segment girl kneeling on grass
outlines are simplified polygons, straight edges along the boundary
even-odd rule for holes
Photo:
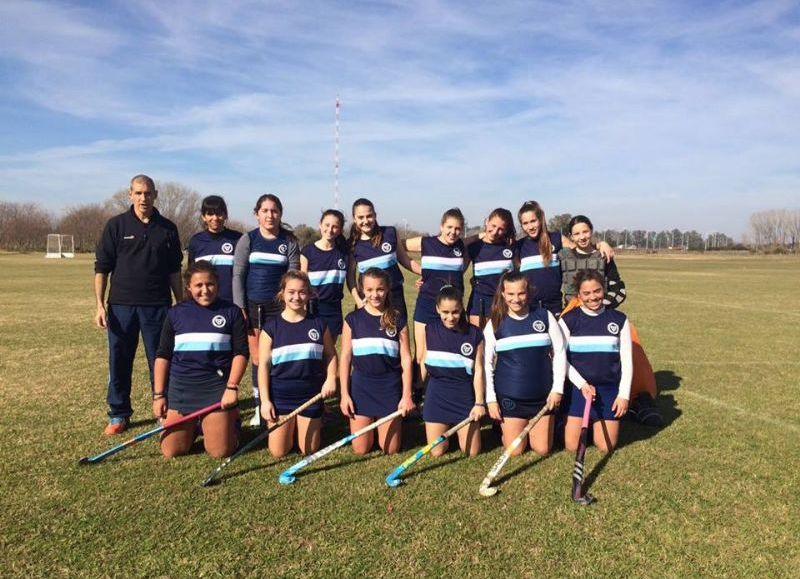
[[[545,406],[552,412],[559,407],[563,391],[566,369],[566,358],[562,334],[552,313],[541,306],[529,307],[529,287],[525,274],[518,272],[506,272],[500,279],[492,306],[490,320],[484,329],[486,386],[489,415],[501,423],[503,443],[506,447],[522,432],[528,421]],[[531,448],[542,456],[548,455],[552,447],[555,418],[550,414],[543,417],[530,432],[529,441]],[[521,454],[527,445],[523,441],[513,453]]]
[[[153,414],[158,419],[172,420],[220,401],[223,409],[209,414],[201,419],[205,451],[216,458],[230,456],[237,446],[238,390],[240,381],[246,369],[248,348],[245,322],[240,310],[233,303],[218,299],[218,277],[215,267],[207,261],[198,261],[188,267],[183,276],[186,298],[168,311],[155,361],[155,384],[153,398]],[[174,427],[162,435],[161,452],[168,458],[189,452],[196,435],[197,423],[185,423]]]
[[[335,394],[337,361],[333,339],[323,320],[308,315],[308,305],[311,294],[311,286],[307,275],[302,272],[290,270],[281,279],[277,296],[284,308],[276,317],[266,320],[259,339],[259,358],[264,363],[259,365],[258,380],[261,402],[260,415],[271,425],[320,392],[327,398]],[[319,449],[321,441],[321,420],[324,403],[319,401],[279,428],[269,434],[268,445],[271,455],[281,458],[290,452],[296,440],[301,454],[312,453]]]
[[[469,416],[474,420],[470,425],[458,431],[459,445],[462,451],[471,457],[480,453],[480,420],[485,414],[485,385],[483,365],[484,350],[483,337],[480,329],[468,323],[462,304],[462,295],[456,287],[446,286],[439,291],[435,303],[439,319],[425,325],[426,338],[421,355],[424,364],[421,368],[422,380],[428,379],[423,417],[426,424],[426,433],[428,444],[442,435],[451,425],[461,422]],[[431,450],[432,456],[440,456],[447,450],[448,440]]]
[[[593,432],[595,444],[603,452],[609,452],[616,447],[619,431],[619,421],[627,412],[630,393],[632,372],[632,342],[629,322],[623,313],[605,307],[603,303],[605,297],[603,276],[595,270],[584,270],[577,273],[575,281],[581,306],[566,313],[559,322],[567,343],[568,376],[575,389],[571,389],[565,436],[566,449],[574,452],[578,445],[585,399],[591,396],[594,400],[591,411],[591,418],[594,422]]]
[[[347,315],[343,327],[339,373],[341,385],[341,411],[350,421],[351,432],[354,432],[399,409],[404,416],[415,408],[412,398],[412,361],[406,317],[392,305],[391,278],[385,270],[370,267],[361,275],[359,293],[364,296],[364,307]],[[387,454],[393,454],[401,450],[402,420],[397,418],[377,428],[379,446]],[[366,454],[373,447],[373,433],[370,432],[352,441],[353,450],[358,454]]]

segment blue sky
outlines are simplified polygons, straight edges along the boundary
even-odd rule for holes
[[[0,198],[9,201],[36,201],[57,211],[71,205],[104,200],[139,172],[227,197],[232,216],[254,224],[249,211],[259,193],[272,192],[282,197],[288,223],[316,223],[320,210],[333,204],[334,102],[341,97],[340,190],[344,208],[361,195],[374,200],[382,223],[408,222],[421,229],[434,230],[443,209],[457,204],[474,224],[496,205],[515,209],[526,199],[539,199],[549,215],[564,212],[589,214],[597,227],[677,228],[742,234],[752,211],[800,205],[800,5],[796,2],[583,1],[579,2],[227,2],[123,0],[116,2],[50,2],[3,0],[0,4],[0,127]]]

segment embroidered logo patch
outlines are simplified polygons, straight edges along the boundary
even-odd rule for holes
[[[337,263],[338,268],[343,270],[346,269],[346,264],[345,260],[340,258]]]
[[[278,248],[279,253],[283,255],[285,255],[287,252],[288,248],[286,244],[281,244]]]
[[[397,329],[395,328],[387,328],[386,327],[385,332],[388,337],[393,338],[397,335]]]
[[[233,246],[230,242],[226,242],[222,244],[221,249],[224,253],[229,254],[233,252]]]
[[[618,324],[612,322],[608,324],[607,329],[611,334],[616,335],[619,333],[619,328]]]
[[[503,250],[502,255],[506,258],[511,258],[513,255],[513,253],[511,249],[509,248],[507,248]]]
[[[513,410],[516,406],[515,402],[512,400],[507,398],[503,398],[501,402],[501,405],[504,410],[509,410],[507,411]]]
[[[533,322],[532,326],[534,331],[539,332],[544,332],[546,330],[546,326],[544,322],[540,320],[537,320]]]
[[[220,315],[217,315],[212,318],[212,325],[216,328],[221,328],[225,326],[226,324],[226,320],[224,316]]]
[[[474,350],[472,345],[468,343],[462,343],[461,347],[460,348],[461,354],[465,356],[469,356],[473,353],[473,349]]]
[[[318,330],[314,328],[313,328],[309,330],[308,335],[309,339],[313,341],[319,341],[320,337],[320,334]]]
[[[460,257],[462,256],[462,252],[460,248],[453,248],[453,253],[456,257]]]
[[[391,244],[389,242],[386,242],[382,243],[381,248],[384,253],[388,253],[391,252],[392,248]]]

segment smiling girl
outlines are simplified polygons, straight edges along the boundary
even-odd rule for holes
[[[222,409],[206,415],[201,421],[205,451],[217,458],[229,456],[237,445],[236,421],[238,414],[236,408],[239,384],[247,366],[247,345],[245,323],[240,311],[233,303],[218,299],[218,279],[215,267],[206,261],[198,261],[188,267],[183,276],[186,299],[169,310],[163,328],[155,362],[155,384],[153,398],[153,414],[156,418],[170,420],[218,402],[222,403]],[[196,422],[181,424],[167,431],[162,437],[161,450],[165,457],[172,457],[188,453],[196,436]]]
[[[264,362],[259,365],[258,376],[262,417],[271,425],[320,392],[327,398],[336,392],[337,359],[333,340],[322,319],[307,315],[311,288],[307,274],[297,271],[288,271],[281,279],[278,297],[284,308],[280,314],[266,321],[262,329],[259,344],[259,358]],[[323,402],[319,401],[279,428],[269,434],[268,446],[272,455],[278,458],[286,455],[296,443],[302,455],[319,450],[321,438],[321,418],[323,411]]]
[[[633,370],[631,328],[624,313],[604,307],[604,281],[602,275],[595,270],[582,270],[576,275],[575,280],[580,307],[565,313],[559,322],[567,343],[568,369],[569,380],[574,386],[571,392],[565,435],[565,447],[573,452],[577,449],[581,427],[581,419],[586,398],[594,398],[590,417],[594,420],[594,442],[602,452],[608,452],[616,448],[619,431],[619,420],[627,413]]]
[[[324,320],[334,342],[341,333],[343,320],[342,309],[343,289],[346,277],[348,254],[346,241],[342,234],[345,218],[339,210],[329,209],[322,213],[319,228],[321,238],[314,243],[307,245],[302,249],[300,259],[300,270],[307,273],[315,294],[312,299],[313,309],[316,315]]]
[[[298,244],[295,235],[282,223],[283,207],[279,198],[272,194],[264,194],[258,198],[254,210],[258,223],[257,227],[241,237],[235,248],[233,276],[234,301],[242,310],[248,323],[253,382],[253,393],[256,404],[256,412],[250,423],[254,427],[261,425],[261,413],[257,410],[260,402],[257,385],[258,363],[258,341],[260,331],[267,319],[275,317],[282,309],[276,298],[281,278],[286,271],[299,269],[300,264]]]
[[[506,447],[521,433],[528,421],[545,406],[552,412],[542,418],[531,431],[528,440],[532,449],[542,456],[548,455],[552,447],[555,420],[552,414],[559,406],[563,392],[566,368],[566,359],[562,334],[552,313],[539,306],[532,308],[529,304],[527,278],[520,272],[506,272],[500,279],[492,307],[490,320],[484,329],[485,349],[486,397],[490,416],[501,423],[503,443]],[[527,445],[523,443],[515,449],[514,454],[522,453]]]
[[[380,418],[400,410],[404,416],[415,408],[412,398],[412,362],[407,324],[404,315],[393,306],[389,273],[381,269],[369,268],[361,276],[359,289],[365,305],[346,316],[343,327],[339,373],[341,388],[340,410],[349,419],[351,432],[355,432]],[[397,453],[401,446],[401,419],[397,418],[377,428],[378,445],[387,454]],[[370,451],[373,445],[373,431],[352,441],[353,452],[364,454]]]

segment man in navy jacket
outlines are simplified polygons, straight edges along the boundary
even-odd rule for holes
[[[181,299],[182,290],[180,275],[183,256],[177,228],[172,222],[160,215],[154,206],[158,194],[153,180],[145,175],[136,175],[130,182],[129,197],[132,204],[129,210],[110,219],[106,225],[96,250],[94,289],[96,300],[95,324],[100,328],[107,330],[109,349],[109,376],[107,400],[109,407],[109,423],[105,430],[106,436],[122,433],[127,427],[132,411],[130,399],[133,363],[141,331],[150,370],[151,392],[153,384],[153,365],[163,323],[168,309],[172,302],[170,290],[177,301]],[[111,282],[106,306],[106,290],[110,274]]]

